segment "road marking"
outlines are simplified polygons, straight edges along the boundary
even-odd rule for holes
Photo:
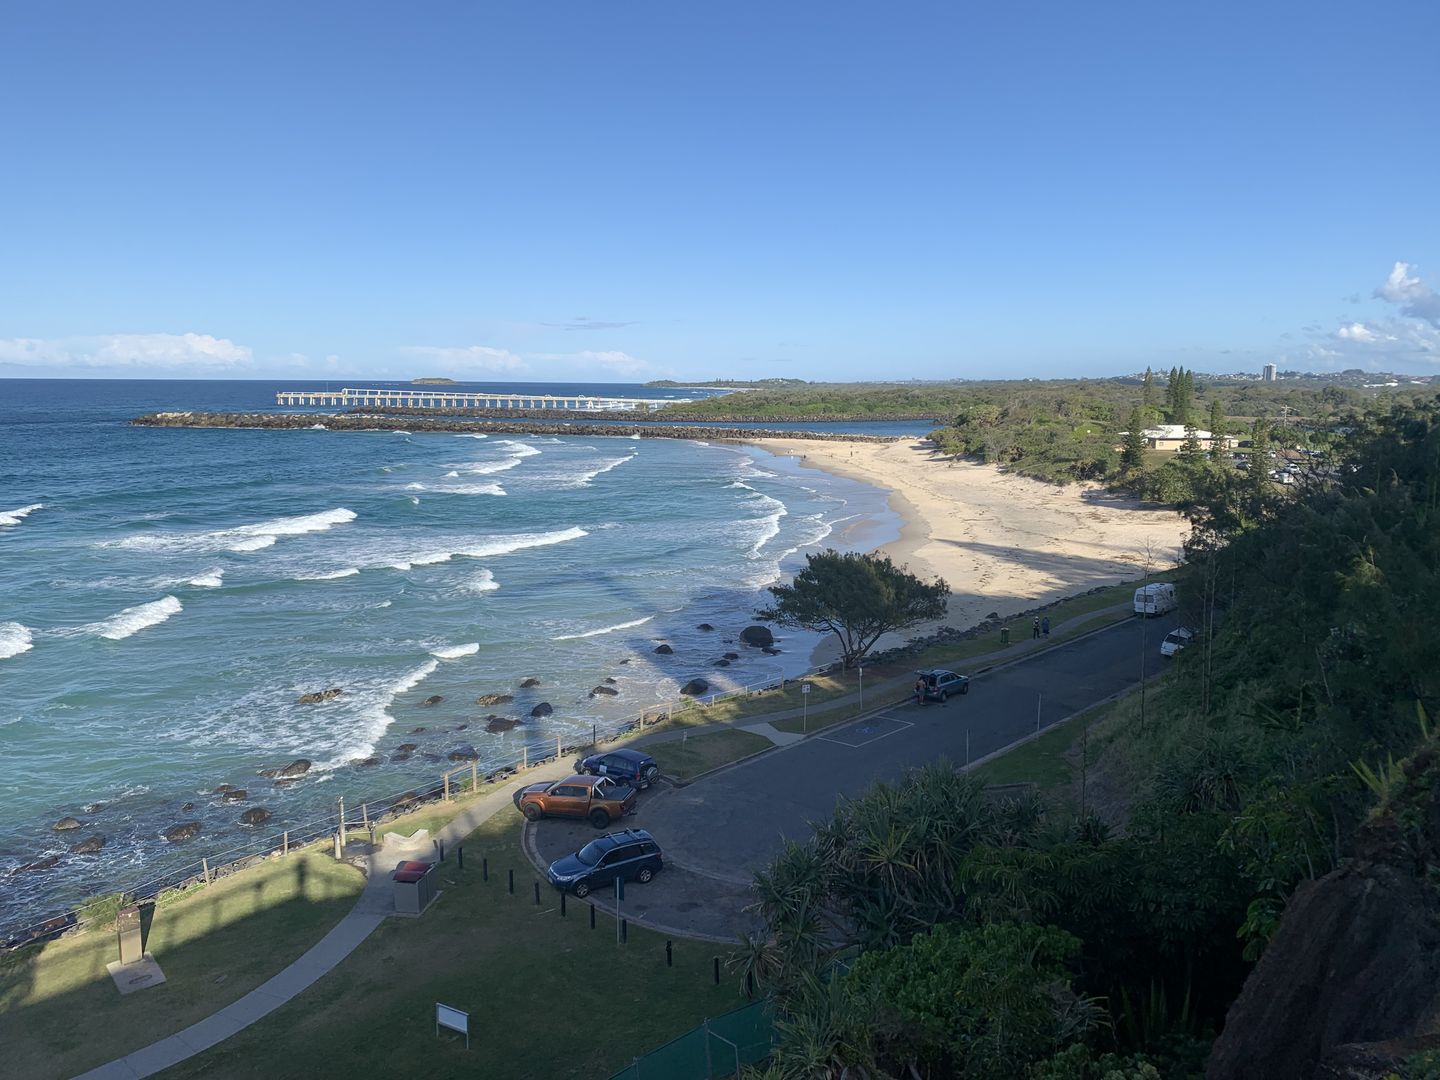
[[[859,748],[915,725],[911,722],[886,715],[878,715],[851,727],[841,734],[818,736],[821,740],[852,748]]]

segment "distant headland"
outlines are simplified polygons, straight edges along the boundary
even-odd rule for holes
[[[411,385],[460,385],[456,380],[444,377],[422,377],[411,380]]]

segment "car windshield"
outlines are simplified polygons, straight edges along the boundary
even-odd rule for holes
[[[614,845],[612,841],[602,840],[596,840],[589,843],[576,854],[577,859],[586,866],[595,866],[603,855],[607,853]]]
[[[1183,642],[1184,638],[1179,632],[1173,632],[1168,634],[1165,640],[1169,643],[1178,644]]]

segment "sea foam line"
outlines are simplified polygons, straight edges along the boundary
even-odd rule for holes
[[[220,550],[251,552],[272,546],[282,536],[291,536],[323,531],[354,520],[357,516],[353,511],[343,507],[315,513],[276,518],[249,525],[197,534],[163,534],[130,536],[114,545],[128,549],[165,552],[198,552]]]
[[[563,635],[552,638],[553,641],[559,641],[589,638],[603,635],[622,630],[639,626],[649,622],[654,617],[653,615],[631,621],[581,633]]]
[[[0,659],[7,659],[29,651],[33,648],[31,631],[21,623],[15,622],[0,623]]]
[[[110,640],[122,640],[152,626],[158,625],[183,610],[181,602],[175,596],[166,596],[159,600],[125,609],[108,619],[85,627],[85,629]]]
[[[373,754],[376,742],[382,737],[394,719],[388,710],[401,695],[414,688],[438,668],[440,661],[432,657],[400,678],[386,690],[387,698],[383,704],[373,705],[364,712],[365,729],[358,736],[359,741],[341,750],[334,759],[317,768],[321,770],[330,770],[345,764],[355,758],[364,758]]]
[[[581,538],[589,534],[586,530],[576,527],[542,533],[523,533],[492,537],[488,541],[470,547],[416,554],[385,564],[396,569],[407,570],[416,565],[431,565],[445,562],[457,557],[482,558],[504,555],[531,548],[554,545]]]
[[[443,660],[456,659],[477,653],[479,649],[479,642],[473,642],[459,645],[440,648],[431,651],[431,656]]]
[[[223,583],[223,569],[210,569],[189,580],[187,584],[194,587],[220,587]]]
[[[6,527],[15,526],[32,513],[44,507],[43,502],[29,505],[8,511],[0,511],[0,527]]]

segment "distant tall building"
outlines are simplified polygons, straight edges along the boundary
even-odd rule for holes
[[[1277,381],[1278,377],[1277,367],[1274,363],[1264,365],[1262,373],[1262,381],[1269,382]]]

